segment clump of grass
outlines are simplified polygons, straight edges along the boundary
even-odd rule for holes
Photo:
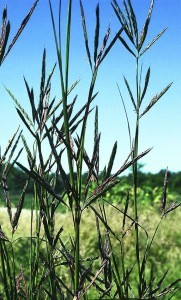
[[[80,10],[86,51],[91,71],[90,83],[85,104],[76,112],[74,108],[78,97],[71,96],[79,81],[69,84],[69,62],[72,15],[72,1],[68,0],[66,32],[66,38],[62,41],[60,24],[61,14],[61,0],[59,7],[59,24],[57,29],[51,0],[48,0],[55,41],[60,79],[62,97],[58,102],[52,96],[51,85],[56,64],[52,68],[48,75],[46,65],[46,48],[43,52],[39,97],[37,104],[34,90],[24,77],[25,84],[30,105],[31,113],[27,113],[20,103],[6,86],[6,90],[14,101],[18,115],[34,141],[32,145],[28,145],[28,139],[18,130],[10,141],[1,161],[8,160],[3,166],[2,182],[10,224],[11,235],[5,232],[2,227],[0,232],[1,262],[2,270],[0,274],[3,284],[2,297],[9,299],[89,299],[95,297],[99,299],[128,299],[133,296],[142,299],[156,299],[170,292],[171,296],[178,291],[180,280],[175,278],[170,284],[164,286],[167,270],[157,278],[154,269],[157,265],[152,262],[153,245],[161,223],[167,215],[178,207],[180,203],[174,203],[171,207],[167,207],[167,170],[163,181],[162,212],[157,227],[149,233],[138,211],[138,161],[151,150],[150,148],[139,154],[139,132],[140,120],[165,93],[170,88],[170,84],[154,97],[143,111],[141,110],[150,78],[150,68],[148,68],[143,85],[141,81],[142,69],[139,62],[141,57],[156,41],[163,34],[165,30],[160,33],[145,47],[145,43],[154,3],[152,0],[142,31],[139,35],[136,16],[130,0],[123,2],[125,14],[115,0],[111,3],[120,23],[120,28],[110,42],[111,28],[109,24],[101,41],[100,32],[100,21],[99,4],[96,8],[96,21],[94,37],[93,53],[91,53],[87,31],[86,16],[82,1],[80,0]],[[99,162],[100,157],[99,148],[100,139],[98,106],[95,110],[94,133],[92,155],[88,155],[85,145],[89,115],[93,112],[92,103],[96,97],[95,86],[100,67],[104,60],[119,39],[136,61],[136,95],[134,95],[127,79],[123,78],[125,83],[136,114],[135,130],[133,141],[124,99],[120,91],[127,119],[131,146],[130,152],[123,165],[113,174],[113,166],[117,150],[117,143],[114,144],[108,163],[100,175]],[[27,155],[28,167],[21,164],[18,160],[22,150],[14,157],[14,162],[28,175],[17,207],[14,213],[11,204],[11,195],[8,190],[8,175],[12,167],[10,163],[21,140]],[[134,210],[130,206],[130,193],[128,188],[125,202],[116,206],[106,198],[106,193],[111,191],[114,186],[121,185],[120,174],[131,166],[133,167]],[[29,233],[25,238],[18,234],[20,218],[26,197],[26,190],[31,177],[34,181],[34,193],[29,214]],[[85,248],[84,237],[88,234],[84,230],[87,225],[86,218],[91,218],[91,225],[94,229],[91,249]],[[19,269],[15,253],[18,246],[21,250],[22,245],[28,245],[28,250],[26,254],[26,263]],[[129,261],[130,256],[126,256],[128,247],[127,241],[134,246],[132,252],[133,258]],[[64,186],[60,193],[56,193],[56,186],[60,179]],[[84,163],[87,168],[86,184],[82,180]],[[57,213],[60,207],[67,210],[67,214],[61,215]],[[68,174],[63,166],[63,160],[67,160],[68,168]],[[113,216],[116,221],[120,219],[119,229],[114,225]],[[36,1],[26,20],[28,19],[38,1]],[[61,55],[65,46],[65,58]],[[122,37],[123,31],[129,41]],[[62,225],[62,218],[66,218],[66,222]],[[49,152],[44,153],[45,146]]]

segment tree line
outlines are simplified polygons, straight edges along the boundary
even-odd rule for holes
[[[8,188],[12,193],[17,194],[21,193],[22,190],[27,179],[27,174],[17,167],[13,166],[7,177]],[[138,178],[139,184],[142,188],[147,187],[153,188],[158,187],[163,187],[165,172],[165,170],[160,170],[158,173],[154,174],[150,172],[146,173],[141,170],[141,168],[140,167],[138,174]],[[177,193],[181,194],[181,171],[177,172],[173,172],[169,171],[168,174],[168,184],[169,192],[173,193]],[[132,175],[131,173],[129,174],[121,177],[122,184],[125,184],[124,183],[132,185],[133,179],[132,180]],[[57,193],[63,190],[63,183],[60,177],[57,177],[57,181],[56,186],[55,188]],[[34,185],[33,180],[30,180],[29,184],[27,188],[27,192],[28,194],[32,194],[34,189]],[[87,174],[85,173],[82,178],[83,182],[87,182],[86,181]],[[3,166],[0,171],[1,173],[1,179],[3,175],[3,173],[2,175]],[[3,189],[1,187],[1,194],[3,193]],[[52,174],[52,178],[53,176],[55,174]]]

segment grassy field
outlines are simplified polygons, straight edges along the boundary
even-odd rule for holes
[[[179,221],[181,217],[181,209],[177,209],[174,213],[170,213],[162,222],[162,224],[158,231],[148,259],[149,263],[154,268],[154,272],[159,279],[168,269],[169,271],[165,280],[165,287],[176,278],[179,278],[180,274],[180,266],[181,256],[180,251],[181,247],[180,232],[180,226]],[[7,237],[13,242],[14,252],[16,260],[16,272],[23,270],[26,278],[28,274],[29,267],[29,251],[28,253],[31,219],[31,211],[23,208],[19,222],[18,229],[15,233],[12,240],[11,233],[11,227],[9,224],[8,215],[6,209],[1,207],[0,210],[0,215],[1,225]],[[94,213],[89,208],[82,217],[80,234],[81,246],[80,252],[83,259],[97,257],[93,265],[93,269],[98,269],[101,263],[98,247],[98,239],[96,230]],[[149,233],[149,239],[153,234],[156,226],[159,222],[160,218],[160,211],[154,207],[146,208],[144,206],[140,216],[140,223]],[[62,225],[64,230],[61,235],[62,240],[66,245],[70,244],[70,238],[73,237],[73,227],[71,214],[67,213],[57,213],[55,217],[55,231],[57,231]],[[134,243],[134,230],[130,230],[124,239],[124,247],[127,268],[130,268],[135,262]],[[119,212],[112,208],[107,206],[106,208],[107,216],[107,220],[109,225],[117,235],[121,237],[121,233],[122,219]],[[116,250],[116,257],[119,268],[121,269],[120,247],[115,238],[111,235],[111,239]],[[65,283],[69,284],[69,276],[66,269],[62,267],[59,272],[64,279]],[[144,249],[146,240],[144,232],[142,231],[140,241],[140,248]],[[136,273],[132,272],[131,280],[136,291],[137,282]],[[89,295],[91,299],[96,296],[95,291],[90,289]],[[181,296],[177,293],[172,299],[179,300]],[[131,210],[130,208],[129,215],[133,214],[132,208]],[[147,275],[149,278],[150,271],[148,268]],[[104,230],[102,226],[101,231],[104,235]],[[127,222],[127,227],[129,227],[129,222]],[[43,237],[43,229],[41,233]]]

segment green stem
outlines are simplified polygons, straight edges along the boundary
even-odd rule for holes
[[[136,245],[135,243],[136,249],[135,247],[137,262],[139,278],[139,286],[141,286],[141,282],[142,278],[141,277],[140,260],[139,241],[139,229],[137,221],[138,221],[138,215],[137,198],[138,178],[138,168],[137,161],[136,161],[133,166],[133,174],[134,194],[134,213],[136,222],[135,223],[135,231]],[[137,101],[137,108],[136,115],[137,113],[136,124],[135,136],[134,145],[134,158],[138,156],[139,136],[139,105],[140,101],[139,90],[139,65],[139,55],[138,53],[136,60],[136,81]]]
[[[80,202],[81,204],[82,180],[82,172],[83,158],[84,152],[85,136],[87,124],[87,120],[89,112],[90,105],[92,98],[93,93],[96,79],[97,75],[97,69],[96,69],[93,74],[89,91],[87,105],[84,117],[81,134],[80,141],[79,151],[78,156],[77,177],[77,199],[75,199],[75,219],[74,223],[75,237],[75,274],[74,285],[75,293],[79,292],[78,291],[79,285],[79,274],[80,248],[80,229],[81,213]]]
[[[80,212],[79,203],[76,203],[75,212],[75,269],[74,286],[74,290],[76,295],[77,295],[79,287],[79,274],[80,268],[79,264],[80,260],[80,217],[81,219]]]

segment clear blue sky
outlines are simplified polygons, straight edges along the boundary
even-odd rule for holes
[[[173,85],[166,95],[141,119],[140,142],[140,152],[150,147],[154,149],[140,162],[145,163],[145,171],[157,172],[167,167],[172,171],[181,171],[181,158],[180,154],[181,144],[181,45],[181,0],[156,0],[151,22],[148,42],[164,28],[168,27],[167,31],[161,38],[143,58],[143,75],[150,65],[151,68],[151,78],[147,96],[144,101],[143,108],[147,105],[154,95],[159,92],[169,83],[173,81]],[[33,86],[38,98],[42,55],[44,46],[47,50],[47,70],[50,71],[56,59],[54,41],[48,4],[48,0],[39,0],[39,3],[29,23],[20,38],[0,69],[0,101],[1,105],[0,116],[0,142],[3,151],[8,140],[21,122],[16,112],[13,102],[4,89],[3,84],[9,88],[18,100],[28,111],[29,105],[23,80],[24,75],[31,86]],[[114,142],[118,140],[118,152],[114,171],[121,166],[129,152],[129,141],[126,120],[116,84],[118,83],[124,97],[132,128],[132,135],[134,130],[134,112],[123,81],[123,75],[134,85],[135,71],[135,61],[118,41],[109,56],[105,60],[99,71],[98,79],[95,91],[100,91],[95,103],[99,106],[99,117],[100,121],[99,128],[101,132],[101,169],[106,163]],[[73,8],[71,54],[71,69],[70,84],[80,77],[81,80],[77,89],[73,92],[72,97],[78,93],[78,102],[77,107],[82,105],[86,99],[91,76],[90,69],[86,57],[78,0],[73,0]],[[34,1],[1,0],[0,5],[1,14],[6,3],[8,10],[8,18],[11,22],[11,37],[13,37],[26,14],[32,5]],[[119,24],[111,6],[109,0],[100,0],[101,24],[102,39],[111,18],[112,36],[119,29]],[[88,33],[93,46],[95,14],[96,0],[83,0],[87,22]],[[137,14],[140,28],[142,27],[151,0],[132,0],[133,5]],[[58,68],[52,83],[52,97],[56,96],[58,101],[61,96]],[[89,152],[94,141],[91,136],[93,129],[91,117],[88,129],[88,137],[86,143]],[[62,25],[64,30],[67,1],[63,0],[63,9]],[[58,14],[58,0],[52,0],[54,12]],[[22,155],[22,160],[25,161],[25,155]],[[121,5],[122,1],[117,1]]]

